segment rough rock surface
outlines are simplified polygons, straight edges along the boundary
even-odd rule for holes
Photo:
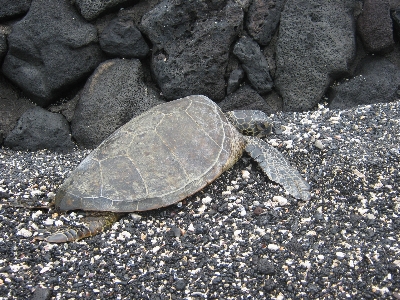
[[[10,131],[14,128],[18,120],[25,111],[34,106],[35,105],[28,100],[20,97],[19,92],[2,76],[0,76],[0,133],[3,137],[7,136]]]
[[[49,111],[55,113],[59,113],[63,115],[67,120],[68,122],[72,122],[75,110],[76,107],[81,95],[81,92],[78,92],[73,98],[65,102],[58,105],[53,105],[49,107],[48,108]]]
[[[312,0],[308,2],[288,0],[281,15],[279,35],[276,52],[276,60],[277,68],[274,82],[284,101],[284,110],[311,110],[320,100],[329,86],[333,77],[347,72],[349,63],[355,55],[355,36],[353,22],[352,9],[354,4],[353,0],[325,1]]]
[[[154,106],[161,103],[157,93],[146,85],[143,81],[143,75],[142,66],[139,60],[135,59],[130,60],[124,59],[113,59],[102,63],[93,74],[88,81],[83,90],[75,110],[71,125],[73,137],[79,146],[89,148],[95,148],[107,137],[118,128],[134,117]]]
[[[8,49],[7,44],[7,40],[6,35],[0,32],[0,63],[6,54]]]
[[[227,85],[227,95],[231,94],[232,93],[238,89],[241,83],[245,76],[244,70],[242,68],[238,68],[234,70],[230,73],[230,74]]]
[[[368,58],[361,62],[361,67],[357,71],[354,77],[344,82],[333,87],[330,99],[330,108],[335,109],[344,109],[363,104],[373,104],[379,102],[390,102],[400,98],[400,69],[384,58]]]
[[[21,15],[25,13],[29,10],[31,3],[32,0],[3,0],[1,1],[0,2],[0,21],[5,20],[10,18],[13,17]]]
[[[365,0],[362,12],[357,21],[357,28],[366,50],[372,52],[385,52],[390,50],[394,47],[393,32],[393,26],[390,14],[390,4],[389,0]]]
[[[261,45],[268,45],[279,24],[280,16],[282,10],[286,1],[287,0],[253,0],[249,6],[246,21],[246,28],[251,37]]]
[[[152,67],[155,79],[167,99],[175,99],[194,94],[200,94],[205,95],[214,100],[222,100],[225,96],[225,71],[228,60],[230,47],[242,29],[243,17],[243,10],[235,1],[222,1],[206,2],[198,0],[192,1],[173,1],[168,0],[162,2],[144,16],[141,25],[142,31],[146,34],[153,44]]]
[[[22,115],[14,129],[9,133],[4,141],[4,146],[17,150],[29,150],[34,151],[42,149],[47,149],[59,152],[65,152],[70,151],[74,148],[74,144],[71,139],[70,129],[67,120],[60,114],[52,113],[40,107],[36,106],[29,109]]]
[[[392,17],[393,22],[394,26],[394,30],[400,40],[400,6],[399,9],[394,10],[391,15]]]
[[[149,52],[149,48],[141,33],[134,24],[133,20],[127,17],[117,17],[111,21],[101,34],[99,38],[100,45],[102,50],[111,56],[125,58],[144,58]]]
[[[261,94],[265,93],[270,92],[273,86],[272,78],[270,76],[268,63],[263,55],[259,46],[255,41],[248,37],[243,37],[238,40],[233,49],[233,53],[238,57],[242,64],[242,67],[245,71],[248,79],[257,92]]]
[[[8,36],[9,50],[5,58],[2,70],[5,75],[29,95],[39,106],[46,106],[50,103],[65,90],[80,80],[88,76],[102,60],[101,50],[97,43],[97,32],[95,27],[84,20],[67,0],[34,0],[26,16],[20,21],[13,25],[11,34]]]
[[[75,0],[75,4],[83,17],[88,20],[92,20],[99,16],[101,14],[108,9],[112,8],[119,5],[124,4],[131,3],[135,1],[129,0]]]
[[[218,103],[218,104],[224,112],[235,110],[260,110],[268,114],[274,113],[277,111],[281,110],[281,105],[277,104],[275,99],[270,98],[271,101],[267,101],[262,97],[253,89],[248,85],[244,85],[236,91],[229,95],[222,101]]]

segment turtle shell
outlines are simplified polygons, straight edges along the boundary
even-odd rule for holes
[[[156,106],[140,116],[134,118],[116,131],[86,157],[64,182],[56,196],[55,205],[60,211],[77,210],[125,212],[142,211],[168,206],[181,200],[201,189],[215,179],[224,171],[233,165],[242,154],[245,144],[243,137],[231,124],[215,103],[206,97],[197,95],[187,97]]]

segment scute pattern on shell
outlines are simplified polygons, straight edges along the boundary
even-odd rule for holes
[[[61,187],[57,195],[55,205],[61,211],[77,209],[99,211],[130,212],[154,209],[176,203],[206,186],[237,161],[242,154],[245,144],[243,137],[230,123],[217,105],[205,96],[189,96],[153,108],[147,112],[133,119],[110,136],[82,162]]]

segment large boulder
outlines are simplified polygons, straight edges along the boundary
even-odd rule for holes
[[[274,113],[282,109],[281,99],[279,97],[276,93],[271,93],[266,97],[264,98],[248,85],[243,85],[236,91],[226,97],[225,99],[218,103],[218,104],[224,112],[235,110],[260,110],[268,114]]]
[[[368,57],[362,61],[354,77],[339,84],[333,87],[330,96],[330,108],[335,109],[344,109],[360,105],[372,104],[380,102],[389,102],[400,98],[400,69],[389,61],[383,58],[375,57]]]
[[[9,50],[5,58],[2,71],[5,75],[23,90],[40,106],[47,106],[64,91],[77,82],[88,76],[102,60],[102,53],[97,41],[97,32],[95,27],[84,20],[68,0],[33,0],[29,12],[22,20],[13,25],[11,34],[8,36]]]
[[[27,109],[34,107],[34,104],[28,100],[20,97],[19,93],[16,88],[9,83],[3,76],[0,76],[0,136],[5,137],[15,127],[18,120]]]
[[[271,40],[273,35],[277,29],[279,23],[281,12],[285,4],[286,0],[253,0],[249,6],[246,21],[246,28],[251,37],[261,45],[268,45]]]
[[[17,150],[27,150],[34,151],[42,149],[47,149],[59,152],[66,152],[71,150],[74,148],[74,144],[71,139],[70,129],[67,120],[60,114],[52,113],[40,107],[36,106],[29,109],[22,115],[14,129],[8,134],[4,141],[4,146]]]
[[[29,10],[31,3],[32,0],[1,0],[0,3],[0,19],[1,21],[9,19],[24,14]]]
[[[357,28],[366,50],[370,52],[388,52],[394,47],[393,32],[393,25],[390,13],[390,4],[389,0],[364,0],[364,4],[362,12],[357,21]]]
[[[80,147],[93,148],[97,146],[114,131],[134,117],[142,113],[155,105],[162,103],[157,93],[145,84],[143,80],[143,73],[142,66],[139,60],[135,59],[130,60],[124,59],[113,59],[102,63],[88,80],[81,94],[72,119],[72,135]]]
[[[101,49],[109,55],[114,57],[129,58],[144,58],[149,52],[149,48],[141,33],[134,24],[133,20],[128,16],[119,16],[110,22],[100,35],[99,40]]]
[[[225,96],[225,71],[228,61],[230,47],[242,29],[243,17],[243,10],[241,6],[232,0],[204,1],[199,0],[189,1],[179,1],[165,0],[158,5],[144,16],[141,25],[142,32],[147,35],[153,44],[152,67],[155,79],[167,99],[174,99],[196,94],[203,94],[214,100],[222,100]]]
[[[257,92],[261,93],[261,94],[269,92],[272,90],[273,84],[271,76],[270,76],[268,63],[261,51],[260,47],[255,41],[248,37],[243,37],[238,40],[233,49],[233,52],[238,58],[242,64],[242,66],[246,73],[248,79]]]
[[[333,79],[348,72],[348,66],[355,54],[355,38],[353,12],[354,0],[322,1],[318,0],[300,1],[288,0],[281,15],[279,34],[276,51],[276,62],[277,68],[274,83],[283,98],[285,110],[301,111],[311,109],[320,101]]]
[[[133,3],[134,2],[138,0],[74,0],[75,4],[83,17],[88,20],[93,20],[104,12],[111,8],[119,7],[121,5]]]

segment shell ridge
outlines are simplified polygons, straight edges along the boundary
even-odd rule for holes
[[[161,135],[158,134],[156,130],[155,132],[156,134],[165,147],[167,147],[170,152],[173,156],[183,171],[184,173],[186,178],[188,179],[189,177],[186,170],[183,166],[174,152],[162,138]]]
[[[205,129],[200,126],[200,125],[191,115],[188,111],[192,103],[191,101],[191,103],[185,110],[185,112],[189,117],[203,133],[219,147],[220,145],[209,135],[207,131],[203,130]],[[224,135],[223,136],[221,145],[223,145],[223,143],[225,139],[225,131],[223,130]],[[213,108],[216,115],[218,115],[216,110],[218,109],[214,106]],[[223,124],[222,127],[221,125],[222,129],[223,129]],[[219,148],[223,149],[222,147]],[[222,122],[221,122],[222,124],[224,123]]]
[[[139,169],[134,162],[129,156],[126,156],[132,164],[133,164],[137,171],[142,181],[146,191],[146,196],[150,195],[149,194],[148,191],[148,187]]]

